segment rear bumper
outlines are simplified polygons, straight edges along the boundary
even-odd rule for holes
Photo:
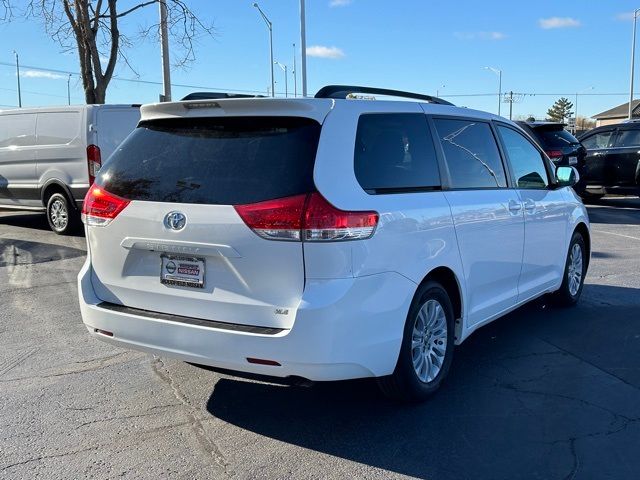
[[[398,274],[392,272],[357,278],[322,280],[308,280],[292,328],[275,334],[252,333],[179,322],[100,307],[101,300],[96,297],[91,281],[91,264],[88,258],[78,277],[80,305],[83,321],[91,334],[104,341],[124,347],[177,358],[190,362],[230,370],[275,377],[296,376],[315,381],[324,381],[389,375],[393,372],[399,353],[405,319],[416,287],[415,283]],[[248,363],[247,357],[277,361],[281,366],[273,366]],[[99,331],[111,332],[114,336],[107,336]]]

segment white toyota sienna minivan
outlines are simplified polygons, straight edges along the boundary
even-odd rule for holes
[[[560,305],[572,305],[579,299],[590,257],[590,233],[587,212],[571,187],[579,179],[573,167],[554,167],[534,141],[512,122],[488,113],[459,108],[435,97],[365,87],[327,86],[312,99],[208,99],[143,106],[139,126],[103,166],[82,207],[89,253],[78,279],[83,320],[92,335],[115,344],[236,372],[318,381],[376,377],[385,394],[407,400],[422,400],[438,388],[450,368],[454,349],[476,329],[539,296],[551,293]],[[352,100],[353,93],[410,97],[413,101]]]

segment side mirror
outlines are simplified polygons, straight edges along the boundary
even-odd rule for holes
[[[580,178],[579,172],[577,171],[575,167],[569,166],[559,166],[556,170],[556,177],[558,182],[558,186],[561,187],[574,186],[579,182]]]

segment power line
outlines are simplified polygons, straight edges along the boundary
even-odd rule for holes
[[[228,92],[249,93],[263,94],[265,91],[255,90],[251,90],[233,89],[211,86],[195,85],[172,83],[172,86],[177,87],[197,89],[220,91]],[[80,77],[80,73],[72,71],[56,69],[45,67],[25,65],[21,65],[23,68],[37,70],[54,73],[67,75],[71,74]],[[162,82],[140,79],[113,76],[112,80],[117,81],[153,85],[162,85]],[[15,67],[15,64],[7,62],[0,62],[0,66]]]

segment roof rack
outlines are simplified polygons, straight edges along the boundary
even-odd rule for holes
[[[334,85],[329,85],[322,88],[316,93],[315,98],[322,98],[345,99],[351,94],[355,93],[381,95],[415,99],[426,101],[430,103],[453,106],[453,104],[445,100],[433,96],[397,90],[379,88],[362,86]]]
[[[240,94],[220,92],[194,92],[187,95],[181,99],[181,101],[194,100],[220,99],[243,98],[261,98],[264,96],[260,95]]]

